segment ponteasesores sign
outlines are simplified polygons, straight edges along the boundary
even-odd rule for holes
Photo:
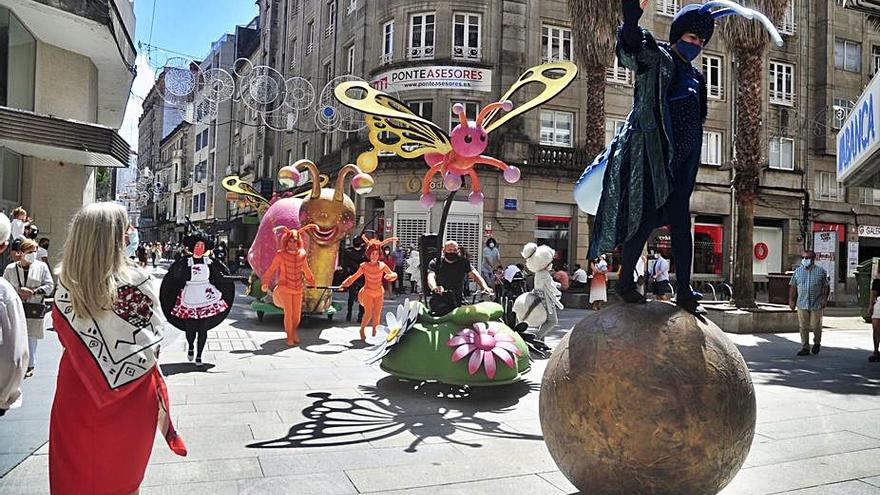
[[[869,160],[880,147],[880,102],[880,78],[874,77],[849,114],[837,136],[837,180],[848,186],[860,185],[863,179],[879,171],[877,167],[872,166]],[[844,111],[835,107],[834,111]]]
[[[392,92],[421,89],[459,89],[475,91],[490,92],[492,84],[492,70],[479,68],[450,66],[422,66],[418,67],[403,68],[381,73],[370,82],[373,87],[381,91]]]

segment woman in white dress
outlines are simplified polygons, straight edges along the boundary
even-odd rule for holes
[[[22,239],[19,249],[20,255],[19,260],[10,264],[5,268],[3,277],[14,287],[26,308],[29,355],[28,367],[25,377],[31,377],[35,367],[37,343],[44,338],[44,331],[43,318],[45,310],[40,311],[44,298],[52,293],[54,285],[50,270],[47,264],[37,259],[38,244],[33,239]]]
[[[603,303],[607,301],[607,294],[606,281],[608,266],[604,255],[602,255],[591,263],[592,273],[592,280],[590,286],[590,299],[593,310],[597,311],[601,309]]]
[[[7,410],[21,405],[21,393],[20,386],[25,374],[25,365],[28,359],[26,322],[24,313],[20,299],[11,285],[4,279],[0,279],[0,416],[4,415]],[[7,247],[11,229],[11,222],[4,214],[0,213],[0,255]]]

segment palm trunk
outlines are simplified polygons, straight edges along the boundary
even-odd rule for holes
[[[761,88],[762,62],[763,58],[761,53],[748,52],[738,54],[736,101],[737,105],[736,134],[735,144],[736,150],[734,186],[737,206],[737,221],[734,272],[734,300],[737,307],[747,308],[756,307],[755,299],[753,271],[753,241],[754,209],[760,178],[761,136],[760,137],[762,107]]]
[[[586,84],[586,95],[585,110],[583,114],[586,137],[584,143],[584,150],[587,157],[594,157],[603,151],[605,146],[605,107],[606,69],[603,65],[588,68],[583,72]]]

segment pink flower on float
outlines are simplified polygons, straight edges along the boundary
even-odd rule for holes
[[[496,333],[501,323],[493,322],[487,324],[483,322],[477,322],[470,328],[466,328],[462,330],[448,341],[447,346],[456,348],[451,357],[452,362],[456,362],[470,355],[468,363],[468,371],[470,375],[474,375],[482,364],[489,379],[494,379],[496,372],[496,357],[509,367],[514,368],[514,356],[521,356],[522,352],[516,345],[514,336],[506,333]]]

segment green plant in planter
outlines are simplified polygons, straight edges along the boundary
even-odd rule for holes
[[[462,306],[442,317],[433,317],[422,305],[417,322],[382,360],[381,369],[398,377],[417,380],[432,380],[450,384],[478,386],[502,385],[519,381],[530,368],[528,348],[520,336],[500,321],[504,310],[498,303],[483,302],[475,305]]]

